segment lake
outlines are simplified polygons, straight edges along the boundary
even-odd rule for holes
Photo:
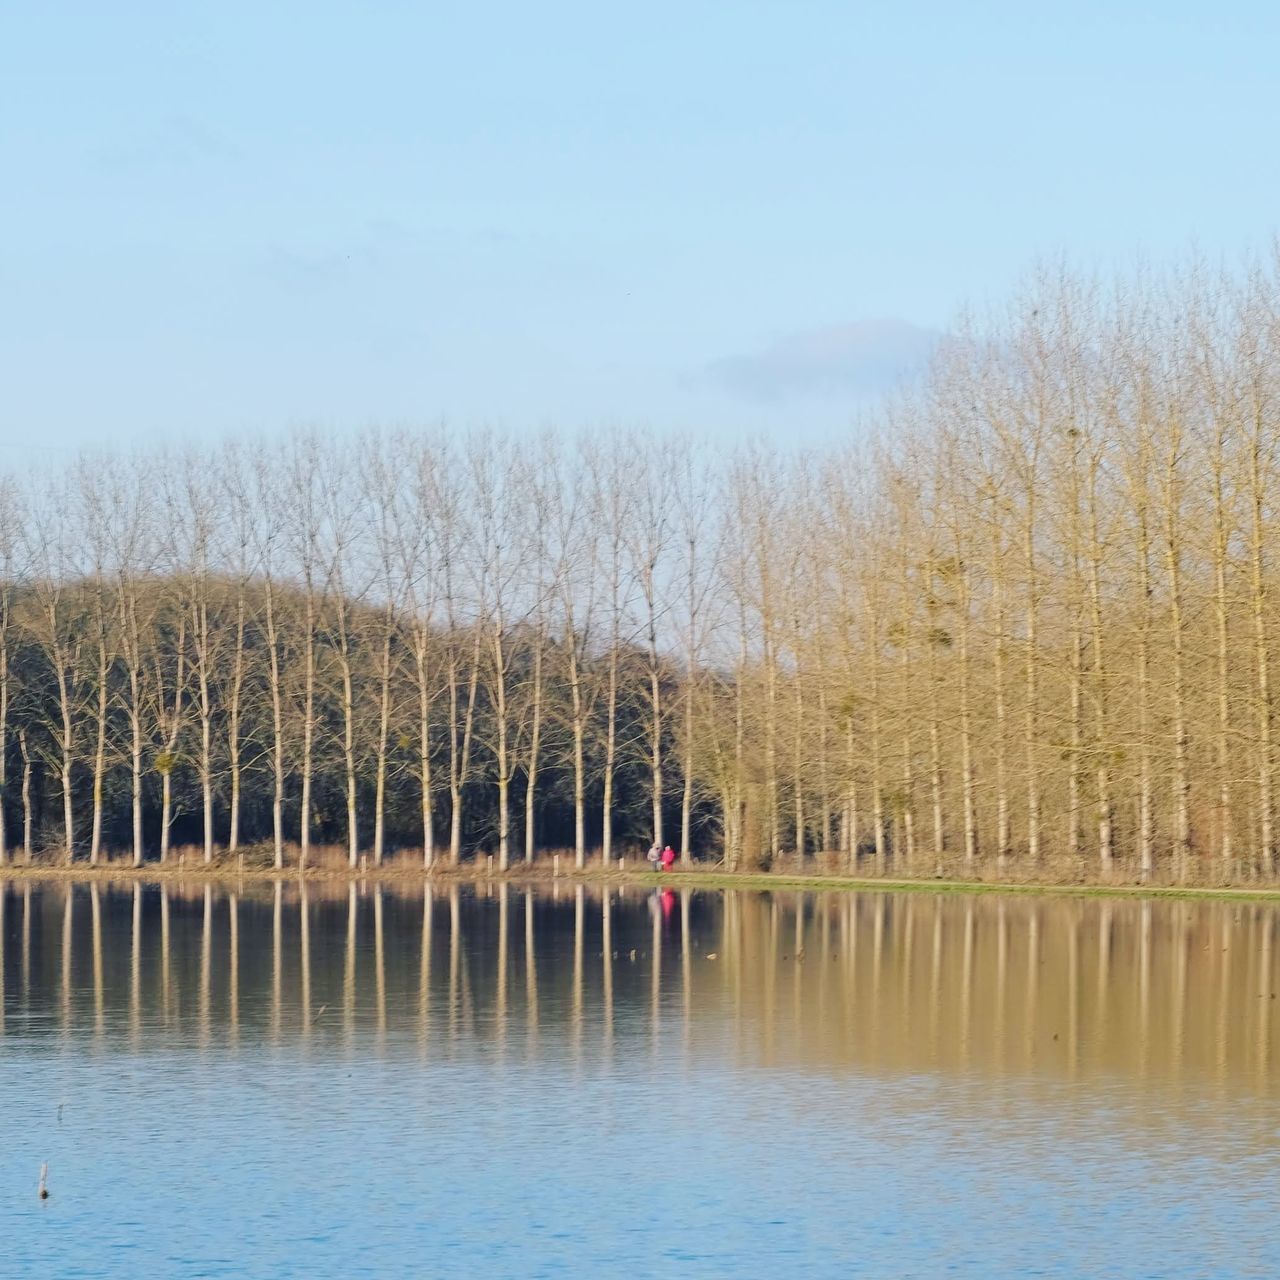
[[[1280,1273],[1277,907],[1265,903],[911,893],[659,892],[642,885],[388,886],[330,883],[228,886],[41,883],[0,880],[0,1275],[20,1277],[775,1276],[1273,1276]],[[41,1163],[48,1162],[49,1200],[36,1196]]]

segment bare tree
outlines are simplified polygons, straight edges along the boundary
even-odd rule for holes
[[[378,705],[375,755],[374,862],[381,865],[385,854],[387,791],[394,688],[401,633],[398,611],[408,610],[413,616],[411,627],[416,639],[419,621],[412,607],[418,583],[417,554],[405,555],[407,548],[421,546],[420,537],[406,536],[407,512],[405,477],[410,457],[406,442],[401,436],[390,440],[377,435],[367,440],[362,451],[361,502],[370,519],[374,542],[376,589],[381,596],[377,610],[379,622],[376,636]],[[424,633],[421,648],[422,686],[427,695],[421,718],[423,837],[424,864],[430,868],[434,854],[434,833],[431,815],[429,717],[430,698],[425,679],[428,638]]]
[[[256,516],[254,459],[235,446],[220,454],[218,472],[222,482],[217,491],[227,518],[222,556],[234,595],[234,621],[229,623],[233,631],[229,672],[219,663],[219,700],[226,710],[226,746],[229,778],[228,851],[235,854],[239,850],[244,786],[244,699],[248,669],[247,640],[250,584],[260,566],[259,552],[271,539],[260,540]],[[277,793],[272,802],[277,866],[282,861],[282,831],[279,801],[282,783],[279,754],[275,756]],[[278,729],[279,698],[273,696],[273,726]],[[268,575],[263,583],[264,594],[272,589]],[[271,664],[274,672],[278,664],[278,654]],[[271,639],[272,652],[276,655],[274,634]],[[278,682],[272,682],[272,693],[278,690]],[[282,741],[277,733],[275,743],[278,747]]]
[[[287,748],[284,717],[284,665],[289,656],[285,651],[280,578],[284,562],[282,527],[278,518],[279,504],[276,486],[276,460],[274,452],[263,449],[254,456],[255,499],[259,516],[251,525],[254,542],[254,560],[261,578],[261,624],[267,648],[267,691],[271,708],[272,820],[275,865],[278,870],[284,866],[284,842],[283,813],[286,771],[285,758]],[[244,647],[237,645],[237,694],[243,687],[240,662]],[[233,731],[233,737],[238,743],[238,732]]]
[[[352,868],[358,864],[360,849],[358,809],[357,676],[361,656],[355,651],[364,628],[355,622],[355,612],[363,608],[373,584],[374,572],[366,560],[357,530],[370,516],[361,510],[360,495],[352,476],[324,451],[317,451],[311,472],[320,489],[316,526],[315,551],[324,581],[322,598],[329,606],[313,618],[314,625],[329,624],[328,647],[336,662],[340,685],[341,751],[344,768],[348,861]],[[314,690],[308,692],[307,716],[314,721]]]
[[[218,553],[218,505],[207,483],[206,470],[200,455],[189,452],[179,460],[177,466],[164,472],[171,482],[166,487],[167,527],[176,538],[178,561],[169,571],[176,576],[186,574],[191,652],[191,672],[195,686],[195,707],[199,728],[197,771],[201,795],[203,858],[206,864],[213,860],[215,844],[214,813],[214,684],[221,656],[220,636],[214,614],[218,604],[214,578],[215,557]]]
[[[679,576],[684,614],[681,628],[684,653],[684,675],[681,767],[682,771],[680,850],[682,864],[689,867],[692,860],[692,828],[696,770],[696,693],[706,640],[708,599],[714,587],[718,567],[716,561],[719,539],[715,488],[718,478],[702,456],[686,444],[674,459],[670,497],[674,512],[675,535],[679,549]]]
[[[523,628],[528,602],[521,590],[530,566],[529,529],[531,514],[521,469],[507,445],[486,434],[471,439],[467,457],[468,495],[471,506],[470,563],[480,622],[486,640],[483,674],[492,710],[493,740],[491,744],[497,791],[498,860],[501,871],[509,869],[511,849],[511,815],[510,790],[517,764],[513,661],[516,629]]]
[[[302,618],[299,630],[302,658],[299,716],[301,728],[301,788],[299,826],[300,865],[306,867],[310,852],[317,729],[317,705],[319,618],[328,598],[332,563],[325,555],[323,545],[325,515],[322,488],[325,462],[318,435],[302,434],[291,440],[284,458],[288,498],[286,508],[286,544],[292,566],[301,579]]]
[[[439,463],[430,476],[431,495],[438,517],[436,524],[436,550],[441,568],[441,596],[448,637],[445,661],[449,717],[450,862],[456,867],[461,861],[464,791],[471,774],[477,696],[479,686],[484,629],[473,605],[468,619],[468,604],[462,590],[463,563],[467,551],[455,483],[461,470],[452,451],[442,450]]]
[[[664,845],[663,806],[664,802],[662,664],[657,633],[666,613],[666,602],[663,598],[665,559],[672,537],[672,522],[668,507],[666,478],[680,469],[674,449],[659,442],[656,447],[638,441],[631,479],[634,500],[629,508],[630,519],[626,526],[630,565],[639,587],[642,606],[641,628],[645,637],[646,667],[649,700],[648,757],[650,770],[653,843]]]
[[[127,683],[124,695],[130,734],[129,744],[132,846],[131,854],[133,866],[141,866],[145,852],[143,826],[144,797],[145,665],[153,641],[154,613],[159,601],[148,512],[140,496],[148,488],[145,461],[137,460],[132,465],[111,467],[106,473],[110,486],[101,515],[104,527],[109,529],[117,627]]]
[[[64,858],[70,864],[75,852],[75,827],[73,773],[77,758],[79,705],[82,694],[81,665],[85,616],[79,601],[80,574],[70,528],[62,515],[75,502],[75,495],[53,478],[44,478],[37,491],[41,500],[35,507],[27,527],[33,565],[33,637],[43,650],[56,687],[57,715],[46,727],[61,790]]]
[[[560,615],[563,621],[563,637],[560,646],[569,688],[569,723],[571,738],[575,866],[581,870],[586,862],[586,745],[590,719],[598,687],[590,678],[588,667],[598,610],[598,585],[600,574],[599,533],[603,523],[599,510],[600,486],[592,484],[594,471],[591,449],[580,444],[572,468],[561,455],[549,461],[561,474],[559,483],[546,486],[551,547],[551,580],[559,597]]]
[[[448,482],[442,482],[443,454],[431,441],[412,449],[405,467],[411,489],[402,506],[394,506],[396,547],[405,585],[417,706],[418,770],[424,865],[431,869],[436,857],[432,759],[433,708],[438,691],[438,650],[446,647],[452,656],[451,640],[441,643],[436,633],[440,622],[438,616],[445,549],[449,544],[449,506],[437,506],[437,499],[448,503]],[[449,660],[451,707],[456,704],[456,669]],[[455,794],[451,788],[451,798],[460,818],[460,787]],[[458,770],[451,754],[451,783]],[[455,742],[450,720],[450,746]]]
[[[596,514],[602,522],[605,547],[602,566],[607,584],[607,638],[604,710],[605,720],[602,772],[602,827],[601,858],[606,865],[612,860],[614,844],[614,793],[618,754],[618,708],[620,688],[622,648],[631,596],[631,582],[626,573],[626,529],[630,520],[631,492],[627,480],[628,453],[626,445],[616,436],[606,441],[604,447],[590,450],[589,462],[593,475]]]
[[[10,726],[10,712],[14,694],[13,649],[15,636],[14,615],[15,598],[20,572],[20,546],[19,496],[14,482],[8,477],[0,477],[0,866],[8,861],[10,844],[6,813],[8,775],[7,760]]]

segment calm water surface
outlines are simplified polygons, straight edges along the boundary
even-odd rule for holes
[[[1280,1092],[1276,909],[1265,905],[873,894],[709,893],[586,890],[248,886],[239,895],[203,888],[0,885],[0,1276],[151,1276],[1274,1276],[1280,1273]],[[35,1196],[41,1161],[50,1163],[50,1200]]]

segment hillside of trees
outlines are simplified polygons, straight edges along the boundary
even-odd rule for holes
[[[491,852],[501,867],[554,847],[583,863],[658,842],[738,867],[792,854],[837,853],[887,868],[1036,866],[1058,858],[1089,874],[1257,876],[1275,872],[1277,763],[1274,676],[1280,543],[1280,273],[1274,260],[1231,272],[1138,273],[1115,285],[1046,271],[1005,312],[957,325],[923,382],[826,449],[720,448],[638,432],[520,435],[439,429],[235,444],[171,455],[92,458],[3,481],[0,504],[0,848],[81,859],[167,857],[180,842],[214,855],[266,842],[279,865],[327,843],[376,861],[394,852],[431,863]]]

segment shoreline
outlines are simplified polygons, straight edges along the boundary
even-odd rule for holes
[[[317,865],[306,868],[230,864],[224,859],[213,862],[146,863],[140,867],[118,863],[7,863],[0,866],[0,883],[13,882],[270,884],[275,882],[417,884],[447,887],[458,885],[645,885],[713,890],[869,892],[1174,899],[1280,901],[1280,886],[1203,885],[979,880],[954,878],[854,875],[828,872],[760,871],[730,871],[713,868],[655,872],[641,866],[603,869],[597,862],[580,870],[571,866],[555,870],[543,861],[532,868],[520,862],[504,873],[471,862],[459,867],[439,866],[429,869],[396,861],[364,867]]]

